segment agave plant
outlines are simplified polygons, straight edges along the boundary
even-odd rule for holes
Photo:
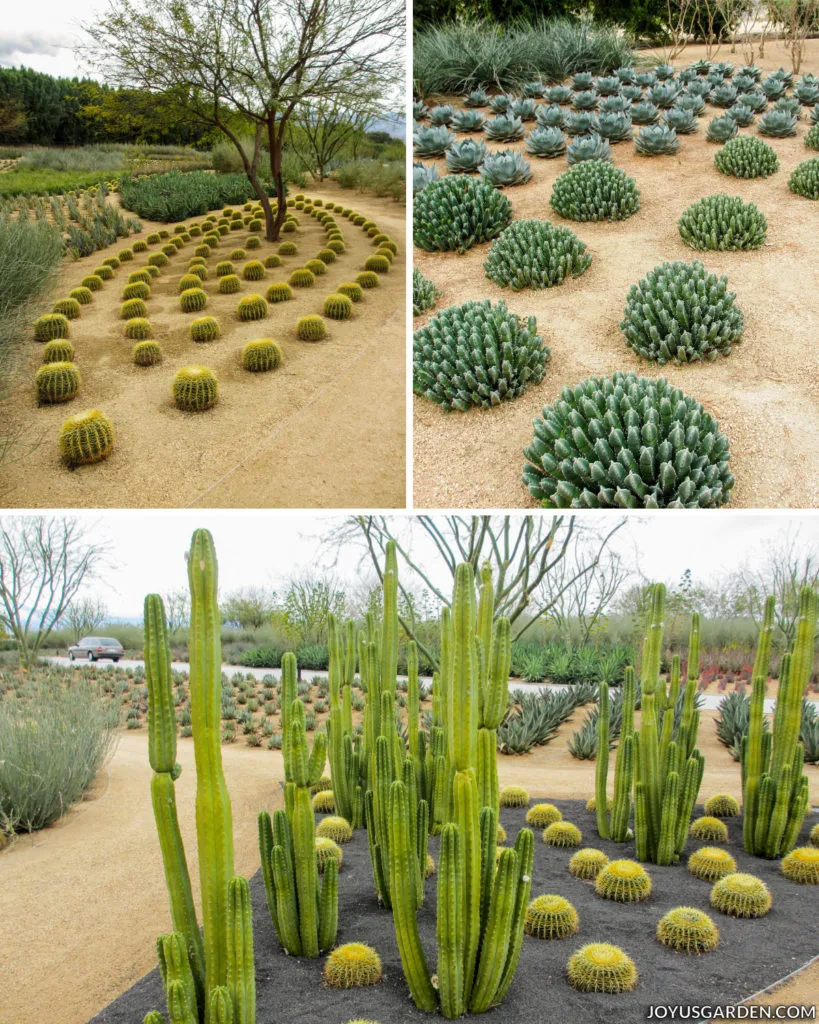
[[[575,138],[567,148],[566,154],[567,162],[572,165],[588,160],[602,160],[609,161],[614,159],[609,141],[601,138],[595,131],[588,134]]]
[[[532,130],[526,138],[525,145],[526,152],[534,156],[544,158],[556,158],[566,152],[567,138],[558,127],[543,126]]]
[[[736,136],[738,129],[737,122],[730,115],[725,115],[712,119],[707,128],[706,137],[707,141],[721,144]]]
[[[428,113],[428,107],[421,101],[413,101],[413,120],[417,122],[423,120]]]
[[[781,67],[770,74],[769,78],[781,81],[785,86],[786,88],[790,88],[793,83],[793,73]]]
[[[523,123],[520,118],[504,115],[499,115],[484,121],[483,130],[487,137],[493,141],[508,142],[519,140],[524,134]]]
[[[487,147],[484,142],[473,139],[465,139],[454,143],[446,150],[446,168],[452,173],[472,173],[477,172],[487,153]]]
[[[738,73],[733,79],[733,84],[740,95],[753,90],[756,85],[756,80],[753,76],[742,73]]]
[[[439,175],[437,169],[434,165],[427,166],[421,163],[413,163],[413,193],[416,194],[423,190],[427,185],[434,181],[438,180]]]
[[[523,88],[523,95],[524,97],[536,99],[537,98],[542,98],[545,87],[543,81],[531,81],[533,82],[526,83]]]
[[[591,131],[596,131],[597,125],[597,119],[596,115],[590,112],[582,111],[572,111],[566,114],[563,125],[564,129],[569,136],[578,136],[586,134]]]
[[[675,82],[660,81],[648,91],[648,96],[651,102],[661,109],[669,109],[675,102],[680,90]]]
[[[698,95],[704,98],[710,95],[711,87],[707,80],[698,78],[688,84],[687,91],[689,94]]]
[[[454,115],[451,122],[451,126],[455,131],[465,133],[480,131],[483,127],[485,118],[483,114],[474,109],[467,109],[463,110],[458,110]]]
[[[573,76],[571,88],[574,92],[578,92],[592,89],[594,85],[594,75],[590,72],[578,72]]]
[[[817,103],[810,112],[809,118],[812,125],[816,125],[819,124],[819,103]]]
[[[534,99],[530,98],[515,99],[510,105],[509,114],[513,117],[518,118],[523,121],[529,121],[534,119],[536,110],[536,104]]]
[[[681,145],[674,129],[664,124],[644,126],[635,137],[635,149],[638,154],[646,156],[667,155],[677,153]]]
[[[448,126],[451,122],[454,115],[454,108],[450,105],[437,105],[429,109],[428,116],[431,124],[435,126]]]
[[[811,76],[811,80],[806,80],[809,76],[803,76],[802,80],[798,83],[794,89],[793,96],[801,105],[812,106],[819,103],[819,83]]]
[[[742,100],[743,104],[749,107],[756,114],[761,113],[767,109],[768,101],[764,94],[758,90],[752,90],[742,95]]]
[[[659,117],[659,108],[654,104],[647,100],[643,100],[632,105],[632,119],[635,125],[648,125],[656,123]]]
[[[740,127],[748,127],[753,121],[755,116],[750,107],[739,101],[726,111],[726,116],[730,117]]]
[[[715,74],[719,74],[723,79],[731,78],[735,66],[730,62],[718,62],[712,65],[712,70]]]
[[[559,84],[544,90],[544,97],[547,102],[551,104],[563,104],[568,103],[572,95],[572,90],[567,86]]]
[[[485,180],[496,188],[510,187],[523,184],[529,181],[532,177],[530,166],[520,153],[513,150],[506,150],[487,154],[480,168],[480,173]]]
[[[481,87],[468,93],[463,99],[463,103],[465,107],[471,108],[487,106],[489,102],[489,96]]]
[[[784,96],[787,91],[787,85],[779,78],[772,75],[762,81],[761,86],[762,91],[768,100],[776,100]]]
[[[783,110],[768,110],[759,118],[759,133],[771,137],[782,138],[796,135],[796,127],[797,117]]]
[[[498,94],[491,97],[488,104],[492,112],[496,114],[506,114],[508,111],[515,97],[505,94]]]
[[[644,89],[649,89],[655,85],[657,81],[657,76],[653,71],[637,72],[635,79],[635,83]]]
[[[626,112],[630,113],[631,105],[630,101],[624,96],[618,94],[604,97],[601,101],[598,108],[600,114],[607,113],[621,113]]]
[[[674,77],[674,69],[672,65],[667,63],[656,65],[653,69],[654,73],[659,81],[665,81]]]
[[[689,93],[682,93],[678,99],[674,108],[688,110],[696,116],[701,115],[705,109],[706,104],[703,98],[697,94]]]
[[[801,115],[801,105],[795,97],[790,97],[786,96],[775,102],[772,109],[776,111],[783,111],[793,116],[798,120]]]
[[[420,157],[431,157],[443,155],[445,151],[455,138],[454,134],[445,126],[437,126],[425,127],[421,126],[416,131],[413,138],[415,154]]]
[[[625,84],[621,89],[620,95],[631,103],[642,99],[644,90],[641,87],[635,84]]]
[[[610,113],[601,113],[598,118],[597,130],[599,135],[613,143],[631,140],[633,133],[632,121],[630,115],[624,112],[612,112]]]
[[[688,85],[692,81],[696,79],[696,73],[691,67],[682,69],[681,69],[677,76],[679,82],[684,85]]]
[[[634,67],[629,66],[621,66],[614,71],[614,74],[621,83],[626,84],[635,84],[636,74]]]
[[[699,59],[691,64],[691,69],[698,75],[703,76],[709,74],[712,68],[711,61],[704,59]]]
[[[560,105],[556,104],[538,106],[536,113],[536,121],[539,127],[560,127],[563,125],[565,116],[564,112]]]
[[[755,82],[759,82],[762,74],[760,68],[754,65],[743,65],[738,70],[736,74],[738,76],[746,76],[750,78]]]
[[[590,111],[595,110],[598,104],[598,94],[594,89],[576,92],[573,97],[572,102],[573,109],[580,111]]]
[[[689,109],[675,106],[666,111],[664,118],[664,123],[669,127],[673,129],[679,134],[692,134],[696,132],[698,128],[698,120],[696,114]]]
[[[609,76],[602,76],[597,79],[596,86],[598,93],[604,97],[612,96],[618,93],[621,85],[620,79],[615,75]]]
[[[738,92],[735,86],[730,83],[724,82],[714,87],[711,93],[710,98],[712,105],[724,108],[732,106],[737,101]]]

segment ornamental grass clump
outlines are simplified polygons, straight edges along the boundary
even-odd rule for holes
[[[735,303],[735,294],[727,290],[727,276],[718,277],[708,271],[700,261],[694,260],[691,264],[679,261],[661,264],[630,289],[620,326],[629,347],[642,357],[662,365],[670,361],[677,363],[716,359],[720,355],[729,356],[733,345],[741,342],[744,323],[743,315]]]
[[[525,321],[509,311],[504,303],[486,300],[445,308],[413,335],[413,388],[415,393],[424,396],[442,406],[447,411],[467,411],[472,405],[487,408],[518,397],[532,384],[539,383],[543,378],[550,351],[539,334],[534,316]]]
[[[611,164],[599,161],[585,161],[573,167],[558,177],[553,187],[550,203],[557,214],[568,219],[579,222],[608,220],[615,221],[627,219],[639,210],[639,192],[633,179]]]
[[[643,378],[631,373],[618,372],[609,377],[590,377],[574,388],[566,387],[552,405],[544,407],[542,417],[535,420],[533,441],[526,448],[523,481],[534,498],[547,508],[674,508],[719,507],[727,502],[735,481],[730,472],[728,440],[701,404],[660,378]]]
[[[569,277],[579,277],[589,268],[592,258],[585,244],[568,228],[537,220],[520,220],[514,222],[490,247],[484,265],[486,276],[501,287],[509,287],[516,291],[526,288],[549,288],[560,284]]]
[[[728,251],[751,250],[761,247],[765,240],[767,231],[767,220],[755,204],[743,202],[741,198],[718,194],[702,198],[687,208],[678,222],[678,228],[683,241],[693,248],[701,251],[710,250]]]
[[[415,244],[428,251],[465,251],[477,243],[488,241],[498,236],[511,219],[512,205],[508,198],[493,188],[484,180],[458,176],[449,176],[431,183],[416,197],[413,206],[413,231]]]

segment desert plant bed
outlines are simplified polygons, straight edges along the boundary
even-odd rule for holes
[[[429,349],[427,325],[445,310],[470,302],[502,303],[526,330],[536,332],[549,356],[540,379],[521,389],[485,356],[430,387],[421,371],[416,374],[414,408],[415,501],[425,507],[607,507],[815,507],[819,502],[819,365],[813,340],[818,324],[810,302],[816,202],[812,200],[816,155],[809,134],[819,112],[795,97],[812,98],[811,71],[819,67],[819,40],[808,40],[802,77],[778,72],[790,59],[780,43],[772,43],[758,69],[711,65],[712,82],[691,67],[704,48],[688,47],[675,62],[674,78],[639,67],[641,85],[613,75],[570,78],[561,86],[531,83],[506,99],[488,85],[464,96],[423,96],[416,105],[416,134],[426,155],[415,154],[415,265],[428,283],[413,326]],[[690,402],[667,452],[643,437],[638,444],[653,453],[640,469],[624,454],[623,473],[571,431],[572,402],[596,440],[588,399],[605,401],[607,382],[617,373],[644,378],[631,401],[649,408],[665,399]],[[513,233],[533,239],[537,221],[550,223],[578,239],[520,248]],[[485,146],[492,167],[449,156],[448,144],[466,139]],[[520,123],[502,142],[483,128],[499,116]],[[709,142],[708,124],[735,114],[736,130]],[[700,433],[680,463],[678,441],[691,446],[693,423]],[[439,402],[432,392],[460,396],[454,406]],[[614,169],[579,173],[587,161]],[[480,116],[462,121],[456,115],[466,109]],[[550,411],[556,401],[569,402],[553,417]],[[456,350],[458,333],[450,331],[449,348]],[[441,187],[457,180],[457,195]]]
[[[612,1012],[632,1020],[646,1015],[651,1004],[731,1006],[778,980],[811,959],[819,943],[819,918],[805,912],[805,900],[815,897],[811,888],[788,881],[780,873],[779,862],[750,857],[742,849],[741,818],[727,819],[728,841],[720,845],[736,859],[738,871],[751,873],[765,882],[774,897],[771,911],[763,918],[746,920],[729,917],[710,907],[711,884],[691,876],[683,862],[669,867],[646,866],[653,886],[648,900],[627,905],[597,896],[593,883],[570,875],[568,864],[576,850],[547,846],[536,830],[532,896],[559,894],[572,903],[579,917],[579,931],[565,938],[546,940],[526,935],[516,977],[502,1005],[490,1017],[501,1022],[537,1019],[547,1004],[554,1019],[606,1019]],[[363,940],[380,954],[384,978],[376,985],[340,990],[322,984],[323,961],[282,954],[266,906],[260,872],[251,880],[254,938],[257,955],[257,1010],[260,1019],[275,1006],[276,1021],[328,1020],[342,1022],[359,1018],[389,1024],[440,1019],[416,1010],[408,999],[390,912],[378,906],[373,890],[366,834],[360,831],[344,846],[339,882],[339,944]],[[566,982],[568,958],[586,943],[613,942],[632,958],[639,974],[635,990],[617,994],[577,992]],[[695,957],[664,947],[655,937],[656,926],[666,912],[683,905],[708,913],[720,932],[716,949]],[[154,970],[93,1018],[91,1024],[130,1024],[164,1001],[159,970]],[[634,842],[616,843],[597,838],[594,815],[578,800],[551,800],[566,821],[573,822],[583,834],[583,845],[601,850],[612,860],[634,857]],[[426,882],[425,901],[418,916],[424,945],[435,943],[434,877]],[[511,846],[526,817],[526,808],[502,809],[500,820]],[[437,863],[439,839],[431,838],[428,849]],[[704,844],[689,839],[684,858]],[[800,842],[803,846],[815,815],[806,822]]]
[[[141,231],[63,269],[52,302],[33,326],[18,384],[4,405],[4,416],[40,441],[5,470],[10,504],[20,507],[146,507],[196,504],[255,507],[404,505],[404,228],[402,212],[387,199],[354,195],[326,182],[320,191],[290,192],[287,224],[278,242],[267,243],[260,207],[253,201],[175,223],[141,221]],[[34,376],[45,357],[49,366],[34,386]],[[46,352],[42,341],[71,343]],[[381,399],[374,405],[361,399],[377,390]]]

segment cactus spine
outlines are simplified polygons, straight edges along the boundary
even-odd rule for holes
[[[232,808],[222,772],[220,737],[221,713],[221,664],[220,617],[217,602],[217,561],[209,531],[197,530],[193,535],[188,563],[191,596],[190,659],[190,698],[196,772],[196,817],[199,870],[203,912],[203,936],[198,929],[186,859],[177,819],[174,784],[181,770],[176,762],[176,732],[166,620],[161,598],[151,594],[145,600],[145,655],[148,692],[149,759],[153,770],[152,799],[170,900],[174,931],[158,939],[158,956],[172,1024],[255,1024],[255,991],[252,929],[248,881],[233,874]]]
[[[297,698],[297,667],[295,655],[289,652],[282,656],[282,746],[285,774],[285,808],[276,810],[271,818],[267,812],[261,812],[258,819],[260,854],[268,907],[280,942],[289,954],[314,957],[334,944],[337,930],[337,884],[338,862],[332,859],[325,864],[321,886],[315,850],[316,829],[310,789],[322,776],[326,759],[326,735],[316,733],[311,752],[308,747],[303,702]]]
[[[792,650],[783,656],[780,674],[780,684],[771,734],[763,731],[764,700],[774,622],[774,598],[768,596],[753,671],[748,734],[741,747],[744,814],[743,823],[743,841],[746,852],[771,859],[781,857],[794,847],[808,807],[808,780],[802,769],[804,752],[799,740],[802,712],[802,695],[811,675],[817,616],[817,594],[805,586],[800,592],[795,638]]]

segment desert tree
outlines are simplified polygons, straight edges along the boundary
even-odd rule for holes
[[[799,74],[804,58],[807,37],[819,30],[819,0],[773,0],[769,5],[769,13],[772,20],[782,33],[785,48],[790,54],[793,73]]]
[[[180,630],[188,626],[190,622],[190,596],[188,590],[180,589],[163,594],[163,601],[165,608],[169,635],[172,636]]]
[[[100,576],[107,563],[108,550],[106,544],[94,536],[94,526],[74,518],[54,516],[7,516],[0,519],[0,626],[16,640],[21,671],[29,671],[49,636],[66,613],[82,587]]]
[[[83,636],[94,634],[108,619],[108,609],[104,601],[98,598],[87,596],[82,598],[77,597],[70,604],[60,624],[69,630],[76,643]]]
[[[108,0],[108,10],[84,27],[93,44],[81,48],[87,63],[108,81],[124,87],[145,88],[160,93],[173,89],[193,116],[223,133],[234,145],[265,216],[267,240],[276,241],[286,214],[284,202],[278,203],[275,216],[259,169],[264,145],[268,150],[272,177],[278,197],[284,197],[283,153],[291,119],[300,108],[334,95],[353,96],[376,80],[387,93],[403,74],[405,0],[196,0]],[[253,146],[246,151],[241,140],[248,125],[253,129]]]
[[[306,644],[318,645],[327,643],[329,615],[342,619],[347,611],[347,599],[343,587],[333,576],[308,570],[291,579],[284,594],[281,608],[274,614],[273,624],[282,628],[295,646]]]
[[[223,623],[245,629],[258,629],[270,622],[275,610],[276,602],[276,593],[268,588],[260,586],[250,586],[233,591],[225,596],[220,602],[220,611]]]

